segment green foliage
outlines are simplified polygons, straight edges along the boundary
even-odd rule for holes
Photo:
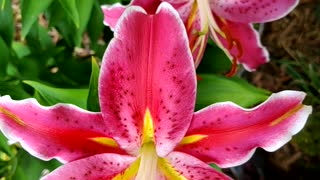
[[[71,19],[78,29],[80,26],[80,22],[79,13],[78,13],[76,0],[67,0],[69,1],[62,0],[58,0],[62,7],[66,13]]]
[[[219,74],[226,73],[224,74],[228,73],[231,67],[231,62],[227,56],[225,55],[223,51],[214,44],[208,44],[206,48],[206,50],[201,62],[198,68],[197,67],[197,72],[206,73],[217,73]]]
[[[313,104],[315,103],[320,104],[320,80],[319,67],[315,64],[311,64],[304,63],[303,59],[300,61],[294,62],[290,62],[286,61],[284,62],[286,65],[288,74],[295,80],[292,82],[299,86],[305,91],[306,91],[311,98],[310,99],[311,103]]]
[[[205,74],[201,75],[200,73],[200,81],[198,79],[196,109],[200,109],[214,103],[219,102],[231,101],[241,106],[246,108],[251,107],[260,103],[267,99],[270,94],[268,91],[256,88],[245,81],[241,79],[236,77],[229,79],[221,76]]]
[[[102,31],[104,27],[103,23],[101,23],[101,21],[103,18],[103,14],[101,10],[100,11],[100,6],[98,2],[94,2],[94,4],[92,8],[91,14],[91,18],[89,20],[87,28],[87,31],[92,43],[92,46],[97,46],[98,40],[101,35]]]
[[[45,85],[38,82],[32,81],[25,81],[23,82],[33,87],[35,90],[34,98],[38,100],[38,102],[42,104],[43,105],[48,106],[53,105],[59,103],[67,103],[76,105],[84,109],[86,108],[86,98],[88,95],[88,90],[86,89],[74,89],[56,88]]]
[[[15,158],[17,159],[17,163],[16,165],[15,172],[12,177],[13,180],[35,180],[40,179],[40,178],[45,172],[49,172],[53,170],[61,165],[62,164],[55,160],[53,160],[45,162],[33,157],[22,149],[20,149]]]
[[[6,138],[5,137],[5,136],[0,133],[0,153],[5,153],[6,155],[11,157],[13,155],[11,151],[11,149],[8,143]]]
[[[7,46],[5,42],[0,35],[0,61],[1,59],[0,64],[0,78],[3,78],[6,74],[6,68],[9,61],[10,56],[10,52],[8,47]]]
[[[100,110],[100,108],[98,96],[98,83],[99,73],[100,71],[99,66],[95,58],[92,58],[92,69],[89,86],[89,91],[87,101],[87,109],[91,111],[99,112]]]
[[[49,106],[59,103],[70,103],[94,111],[99,111],[97,95],[97,80],[99,73],[99,67],[96,62],[92,62],[92,70],[91,67],[91,56],[94,55],[101,58],[104,52],[106,45],[113,36],[110,31],[102,37],[105,28],[102,22],[103,16],[100,7],[102,1],[88,0],[61,0],[57,1],[49,0],[38,1],[28,0],[21,0],[19,5],[21,12],[21,32],[15,23],[19,23],[18,12],[12,8],[12,0],[0,0],[0,96],[9,95],[14,99],[24,99],[34,97],[43,105]],[[33,180],[39,178],[44,169],[52,170],[61,164],[56,161],[45,162],[35,158],[22,150],[18,144],[9,145],[6,138],[0,133],[0,177],[6,177],[6,179]],[[82,52],[75,51],[76,47]]]
[[[320,135],[319,131],[320,127],[320,114],[319,112],[315,112],[310,117],[306,125],[302,131],[293,139],[293,143],[294,141],[304,153],[304,154],[315,157],[319,157],[320,143]]]
[[[47,9],[50,4],[51,4],[53,0],[42,0],[40,4],[38,1],[30,0],[21,0],[21,4],[22,22],[22,37],[25,37],[29,32],[33,24],[37,21],[38,17],[38,15],[46,9]]]
[[[299,53],[297,59],[293,61],[284,60],[280,62],[286,67],[287,73],[293,78],[292,85],[296,86],[301,89],[307,93],[306,103],[314,107],[313,112],[308,121],[305,128],[294,138],[294,142],[296,142],[301,150],[306,154],[312,156],[319,156],[320,146],[320,135],[319,131],[320,125],[320,81],[319,64],[315,64],[307,60],[303,54]]]
[[[11,0],[0,0],[0,6],[1,4],[0,13],[0,20],[1,24],[0,29],[0,35],[6,43],[8,47],[9,46],[10,46],[12,42],[13,38],[14,30],[14,25],[13,14],[11,6]],[[2,49],[1,47],[0,50]]]

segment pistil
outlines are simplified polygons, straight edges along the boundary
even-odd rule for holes
[[[140,164],[139,169],[137,174],[136,179],[143,180],[156,180],[158,175],[158,166],[158,157],[156,152],[155,147],[153,143],[147,143],[142,146],[140,153]]]

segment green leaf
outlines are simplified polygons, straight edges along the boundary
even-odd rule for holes
[[[8,47],[10,47],[13,39],[14,29],[14,22],[12,9],[11,4],[11,0],[0,0],[1,7],[0,12],[0,23],[1,21],[0,30],[0,35],[6,43]]]
[[[316,89],[317,89],[320,94],[320,77],[319,70],[317,69],[318,67],[314,64],[309,64],[308,67],[308,74],[311,80],[311,85]]]
[[[22,0],[21,5],[22,23],[22,32],[21,30],[22,38],[23,38],[27,35],[31,28],[33,24],[37,21],[39,14],[49,7],[53,0],[41,0],[41,2],[32,0]],[[68,1],[70,0],[66,0]]]
[[[222,172],[222,169],[220,167],[213,163],[211,163],[210,166],[216,170],[220,172]]]
[[[197,69],[197,73],[210,73],[225,74],[229,72],[231,68],[231,62],[229,59],[222,50],[215,45],[208,44],[206,48],[206,50],[199,66]]]
[[[88,24],[90,17],[93,5],[94,5],[94,0],[74,0],[70,1],[62,0],[60,1],[55,1],[50,7],[47,12],[47,16],[49,20],[50,26],[55,26],[66,41],[70,47],[74,48],[74,46],[80,46],[83,34]],[[62,11],[67,9],[63,8],[71,5],[75,7],[68,10],[74,12],[75,10],[78,15],[79,20],[78,21],[78,25],[75,25],[74,19],[69,14],[71,13],[63,13],[69,11]],[[102,24],[102,20],[100,23]]]
[[[21,81],[6,81],[4,82],[0,82],[0,94],[1,96],[5,95],[9,95],[14,99],[23,99],[31,97],[23,88],[21,83],[19,82]]]
[[[40,63],[38,63],[39,59],[36,59],[41,57],[36,57],[28,56],[21,59],[19,59],[17,66],[16,66],[18,70],[19,74],[19,79],[24,80],[26,79],[31,80],[37,80],[40,74],[40,71],[46,67],[44,67],[40,66]],[[46,59],[40,59],[43,61]]]
[[[14,180],[35,180],[40,179],[41,176],[45,169],[51,171],[60,166],[62,164],[55,160],[48,161],[48,162],[40,160],[32,156],[23,150],[21,149],[19,152],[17,157],[18,161],[16,171],[12,178]]]
[[[79,23],[80,23],[79,30],[79,35],[82,36],[88,24],[90,16],[91,16],[92,9],[95,1],[93,0],[77,0],[77,7],[79,15],[80,20]],[[98,24],[103,24],[102,21]]]
[[[35,81],[26,81],[28,80],[22,82],[29,85],[34,88],[36,92],[34,96],[42,105],[45,105],[50,106],[59,103],[68,103],[73,104],[84,109],[86,108],[86,105],[88,93],[88,89],[67,89],[51,87],[40,83]]]
[[[72,20],[77,28],[81,27],[80,26],[80,21],[79,14],[77,9],[76,0],[59,0],[59,2],[63,8],[64,10],[67,14]]]
[[[10,53],[9,49],[6,44],[4,40],[3,40],[0,35],[0,78],[2,78],[6,75],[6,71],[7,65],[9,61],[10,57]]]
[[[21,59],[21,58],[26,56],[30,54],[31,53],[30,48],[23,43],[21,42],[13,42],[12,47],[12,48],[15,52],[18,58]]]
[[[10,170],[10,161],[5,161],[0,159],[0,177],[8,177]],[[0,154],[1,156],[1,152]]]
[[[246,108],[251,107],[262,102],[267,99],[270,94],[268,91],[256,88],[245,81],[239,78],[233,77],[235,78],[227,78],[219,76],[203,74],[204,75],[200,75],[201,80],[198,80],[197,92],[196,109],[200,109],[214,103],[221,102],[230,101],[235,103],[241,106]]]
[[[42,52],[54,46],[51,38],[49,34],[47,29],[36,23],[30,28],[29,34],[26,37],[28,44],[28,45],[33,52],[39,54],[44,53]]]
[[[81,59],[83,58],[77,58],[73,56],[66,51],[62,56],[56,58],[57,62],[57,67],[59,67],[59,69],[58,73],[62,73],[62,74],[77,83],[75,85],[77,88],[79,84],[80,85],[87,87],[89,83],[90,79],[91,69],[91,58],[87,58]],[[72,71],[69,70],[72,69]]]
[[[1,5],[1,9],[2,11],[5,7],[5,2],[7,1],[3,0],[2,0]]]
[[[62,5],[58,1],[54,1],[51,5],[46,12],[46,17],[48,18],[49,26],[52,27],[52,26],[56,28],[70,47],[74,48],[75,44],[81,41],[78,39],[78,36],[74,36],[77,31],[77,29],[71,18],[67,15],[63,9]]]
[[[104,26],[102,22],[103,22],[103,14],[101,10],[100,6],[98,2],[95,2],[93,9],[91,13],[91,17],[89,20],[87,29],[88,33],[89,36],[92,43],[92,44],[96,44],[99,38],[100,37],[103,30]]]
[[[12,156],[12,153],[10,147],[8,143],[8,139],[0,132],[0,151],[4,152],[5,153],[9,156]]]
[[[93,56],[92,61],[92,70],[90,80],[89,88],[89,92],[87,102],[87,109],[90,111],[100,112],[99,98],[98,95],[98,83],[99,75],[100,71],[99,66],[95,58]]]

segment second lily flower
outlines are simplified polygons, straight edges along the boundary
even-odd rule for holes
[[[252,23],[261,23],[273,21],[281,18],[286,15],[298,4],[299,0],[250,0],[246,1],[240,0],[132,0],[131,5],[135,5],[142,6],[148,13],[154,13],[157,6],[162,2],[168,2],[177,10],[184,23],[189,39],[189,45],[192,51],[195,65],[196,68],[201,60],[206,46],[208,35],[212,38],[215,43],[220,47],[233,62],[234,66],[230,73],[234,73],[237,63],[243,64],[246,70],[253,71],[261,65],[269,61],[269,55],[267,50],[261,45],[258,33],[253,28]],[[126,7],[117,4],[112,6],[101,6],[104,13],[104,23],[113,29],[122,13]]]

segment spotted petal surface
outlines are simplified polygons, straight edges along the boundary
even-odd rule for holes
[[[193,144],[181,145],[177,150],[193,155],[206,162],[213,162],[222,167],[228,167],[240,165],[245,162],[250,158],[257,147],[261,147],[268,151],[274,151],[289,141],[291,137],[301,130],[305,123],[309,114],[311,113],[311,107],[302,105],[305,94],[301,92],[293,91],[284,91],[272,95],[266,102],[252,109],[244,109],[232,103],[217,103],[195,113],[192,123],[186,135],[206,135],[207,137]]]
[[[211,167],[207,164],[190,155],[184,153],[178,152],[172,152],[167,157],[168,161],[180,176],[184,177],[185,179],[196,180],[201,180],[205,179],[212,180],[226,180],[231,179],[231,178],[217,171],[213,168]],[[179,178],[175,178],[168,176],[167,175],[167,179],[177,179]]]
[[[138,153],[142,140],[143,119],[147,109],[151,110],[150,111],[155,133],[155,140],[157,152],[159,156],[163,156],[172,150],[177,143],[181,140],[191,121],[194,108],[195,94],[195,86],[196,82],[191,53],[188,46],[187,37],[183,24],[178,15],[170,5],[166,3],[162,3],[157,11],[155,15],[147,15],[145,11],[138,7],[128,8],[122,16],[115,30],[115,38],[111,41],[107,50],[104,56],[99,83],[99,91],[102,114],[104,118],[110,121],[113,136],[125,150],[133,154]]]
[[[298,4],[299,0],[209,0],[212,11],[218,15],[222,17],[231,21],[246,23],[258,23],[271,21],[276,20],[285,16]]]
[[[71,162],[60,167],[45,177],[41,178],[41,180],[107,180],[112,179],[122,173],[134,162],[136,158],[130,156],[114,154],[104,153],[106,154],[100,154],[92,156]]]
[[[171,4],[179,13],[180,16],[184,23],[186,23],[188,18],[190,15],[191,11],[194,1],[192,0],[162,0],[163,2],[167,2]]]
[[[117,148],[103,145],[92,140],[92,138],[101,137],[107,137],[108,131],[108,126],[102,118],[101,113],[92,113],[81,109],[72,105],[65,105],[61,104],[49,107],[44,107],[38,104],[35,99],[29,99],[18,101],[13,100],[8,96],[0,97],[0,128],[9,139],[19,142],[28,152],[37,157],[46,160],[56,158],[63,162],[65,162],[103,152],[112,152],[123,153],[125,152]]]

